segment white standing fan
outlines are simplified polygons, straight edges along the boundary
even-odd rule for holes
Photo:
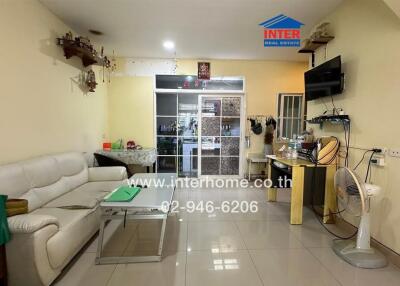
[[[361,217],[356,240],[334,240],[333,247],[334,252],[340,257],[352,265],[362,268],[380,268],[388,265],[385,256],[370,246],[370,206],[369,201],[371,197],[377,194],[380,190],[379,186],[363,183],[354,172],[347,168],[340,168],[335,175],[334,181],[335,189],[339,204],[341,209],[344,208],[351,213]]]

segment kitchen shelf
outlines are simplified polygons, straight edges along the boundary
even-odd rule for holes
[[[307,123],[312,124],[319,124],[320,126],[320,128],[322,128],[324,123],[337,124],[346,125],[350,125],[351,121],[349,116],[347,115],[323,115],[321,116],[315,117],[309,120],[306,120]]]

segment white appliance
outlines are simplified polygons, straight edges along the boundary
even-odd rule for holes
[[[361,217],[356,240],[334,240],[333,245],[334,252],[340,257],[352,265],[361,268],[381,268],[387,266],[387,261],[385,256],[370,246],[370,198],[380,192],[380,186],[363,183],[354,172],[347,168],[341,168],[335,173],[334,183],[336,194],[338,198],[339,208],[341,209],[345,208],[350,213]]]

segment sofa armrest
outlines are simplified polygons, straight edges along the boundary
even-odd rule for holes
[[[8,223],[11,233],[17,233],[24,234],[33,233],[42,228],[48,225],[55,225],[59,228],[59,223],[56,217],[48,215],[24,214],[22,215],[13,216],[8,218]]]
[[[100,181],[120,181],[126,179],[127,179],[127,172],[125,167],[91,167],[93,168],[89,168],[89,182]]]

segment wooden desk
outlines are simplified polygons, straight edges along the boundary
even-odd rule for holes
[[[268,167],[268,178],[271,179],[272,169],[271,165],[275,161],[277,161],[292,168],[292,182],[291,203],[290,224],[302,224],[303,210],[304,182],[304,178],[305,168],[326,168],[325,183],[325,187],[324,208],[323,212],[324,216],[323,221],[325,223],[334,223],[334,218],[328,214],[330,214],[336,211],[336,197],[334,191],[334,177],[336,170],[336,165],[316,165],[309,161],[298,159],[292,160],[283,158],[279,158],[275,156],[268,156],[270,160]],[[277,200],[277,188],[272,187],[267,190],[267,200],[272,202]]]

